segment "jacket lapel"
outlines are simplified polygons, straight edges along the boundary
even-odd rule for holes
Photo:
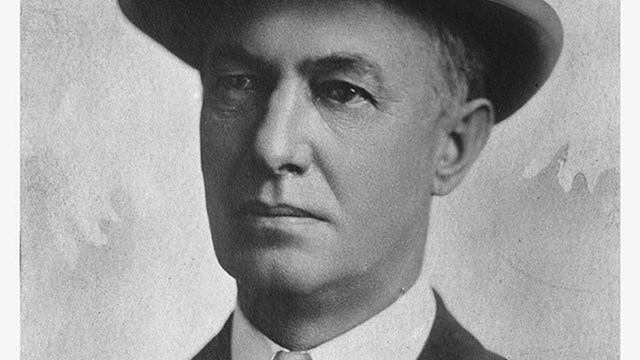
[[[417,360],[498,360],[504,358],[485,349],[477,339],[472,334],[462,327],[447,309],[444,304],[443,300],[437,292],[433,290],[436,302],[436,314],[432,328],[423,350]]]
[[[194,360],[231,360],[231,333],[233,314],[231,314],[218,334],[192,359]]]

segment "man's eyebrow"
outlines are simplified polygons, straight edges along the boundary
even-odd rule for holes
[[[378,64],[362,55],[350,53],[334,53],[327,56],[304,60],[299,66],[299,71],[305,75],[327,74],[331,73],[340,72],[348,74],[352,74],[359,77],[372,77],[379,83],[383,83],[382,68]]]
[[[325,56],[315,57],[304,59],[296,66],[301,75],[308,77],[313,77],[331,74],[340,73],[353,76],[360,78],[371,78],[382,91],[385,86],[382,67],[362,54],[343,52],[336,52]],[[277,73],[276,65],[256,55],[251,53],[241,46],[233,43],[222,43],[212,48],[208,53],[206,67],[214,67],[223,63],[230,62],[236,62],[250,67],[254,69],[260,69],[269,71],[272,73]]]
[[[252,54],[242,47],[236,44],[228,43],[223,43],[214,47],[208,52],[206,66],[214,66],[219,65],[224,62],[237,62],[241,64],[247,65],[253,68],[269,68],[273,67],[266,61],[258,56]]]

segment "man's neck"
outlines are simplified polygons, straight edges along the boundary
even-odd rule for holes
[[[238,304],[250,323],[274,342],[287,349],[296,351],[309,350],[346,332],[369,319],[393,303],[414,284],[420,273],[422,258],[414,260],[418,263],[406,268],[411,270],[404,273],[396,273],[391,283],[396,285],[372,289],[365,286],[376,282],[364,282],[359,290],[351,286],[342,288],[338,287],[312,294],[301,294],[269,289],[250,289],[238,284]]]

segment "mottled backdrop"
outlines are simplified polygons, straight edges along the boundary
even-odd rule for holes
[[[208,232],[199,167],[198,130],[200,88],[198,75],[137,31],[121,15],[114,0],[23,0],[21,22],[21,185],[22,216],[21,225],[21,334],[23,359],[186,359],[215,333],[232,307],[235,293],[232,282],[216,264]],[[513,118],[497,127],[486,151],[462,188],[435,204],[427,261],[431,284],[440,290],[453,313],[490,348],[513,359],[614,359],[618,357],[619,275],[619,36],[618,0],[552,1],[565,26],[565,49],[554,75],[535,99]]]

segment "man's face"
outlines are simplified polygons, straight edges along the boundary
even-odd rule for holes
[[[434,157],[440,142],[438,136],[439,99],[436,93],[443,83],[432,41],[417,23],[380,5],[351,3],[326,5],[284,5],[260,10],[238,22],[228,36],[211,39],[206,65],[202,71],[204,99],[201,117],[201,153],[207,205],[215,251],[220,263],[242,286],[270,288],[305,293],[334,288],[388,286],[398,274],[416,272],[423,255],[432,187]]]

